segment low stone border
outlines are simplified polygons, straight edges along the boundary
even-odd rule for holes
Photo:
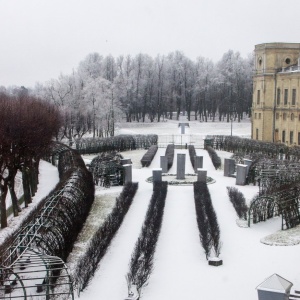
[[[291,246],[298,245],[300,242],[300,226],[298,225],[297,227],[286,230],[281,230],[275,233],[269,235],[261,239],[260,242],[267,245],[272,246]]]
[[[185,174],[185,179],[176,179],[177,174],[162,174],[162,181],[167,181],[169,185],[182,186],[193,185],[194,182],[197,181],[197,174]],[[208,176],[207,177],[207,184],[211,184],[216,182],[214,179]],[[153,178],[152,176],[148,178],[147,177],[146,182],[151,183],[153,183]]]

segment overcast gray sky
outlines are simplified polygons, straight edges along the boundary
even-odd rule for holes
[[[70,74],[89,53],[96,52],[104,56],[111,54],[115,57],[129,54],[133,56],[139,53],[146,53],[154,57],[158,54],[167,54],[178,49],[191,59],[201,56],[217,61],[230,49],[240,52],[244,58],[253,51],[255,44],[270,42],[300,42],[300,0],[141,0],[0,0],[0,85],[8,86],[12,85],[34,87],[36,82],[44,82],[58,77],[60,73]]]

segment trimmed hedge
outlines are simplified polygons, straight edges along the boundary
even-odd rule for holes
[[[102,225],[97,231],[91,239],[88,245],[85,253],[80,259],[75,269],[73,276],[74,282],[74,286],[77,286],[78,290],[82,291],[86,288],[97,269],[100,261],[105,254],[110,244],[116,233],[120,227],[126,214],[131,206],[134,197],[138,188],[138,183],[126,183],[120,195],[116,200],[116,203],[112,211]]]
[[[152,145],[157,145],[158,136],[153,134],[151,135],[120,135],[112,137],[104,138],[84,138],[75,140],[76,145],[76,149],[82,154],[90,154],[103,152],[118,151],[118,152],[130,150],[143,149],[148,149]]]
[[[162,223],[163,216],[168,184],[167,182],[162,182],[158,183],[154,183],[154,189],[146,215],[144,223],[139,237],[137,241],[131,258],[129,270],[126,277],[129,285],[136,285],[139,293],[141,289],[146,283],[152,271],[153,265],[153,260],[157,241],[159,236]]]
[[[191,163],[193,167],[194,169],[195,167],[195,161],[196,151],[194,145],[189,145],[188,147],[190,159]]]
[[[214,249],[215,255],[218,257],[220,253],[221,246],[220,239],[220,231],[217,219],[217,216],[213,207],[209,191],[206,183],[200,182],[194,182],[194,192],[195,206],[200,239],[202,245],[207,259],[209,258],[212,249]]]
[[[141,160],[142,167],[148,167],[151,163],[158,149],[158,146],[156,145],[152,145],[144,155]]]
[[[227,191],[228,193],[229,199],[233,205],[238,216],[241,219],[247,220],[248,205],[247,207],[246,202],[244,195],[236,188],[234,187],[227,187]]]
[[[168,163],[168,170],[172,167],[174,159],[175,145],[173,144],[169,144],[166,149],[165,156],[167,157]]]
[[[221,159],[217,154],[215,150],[210,146],[206,146],[206,149],[216,170],[220,168],[221,166]]]

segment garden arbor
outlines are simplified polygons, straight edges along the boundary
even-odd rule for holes
[[[257,197],[251,204],[249,208],[248,215],[248,225],[249,227],[252,219],[253,224],[254,223],[265,221],[270,218],[280,215],[282,216],[282,230],[292,228],[300,224],[300,212],[299,214],[300,204],[299,198],[300,196],[300,186],[294,186],[282,190],[267,196],[266,195]]]
[[[93,175],[95,185],[98,185],[108,187],[112,185],[123,185],[124,181],[124,168],[121,163],[122,156],[115,152],[104,152],[99,155],[93,159],[89,167],[89,169]]]

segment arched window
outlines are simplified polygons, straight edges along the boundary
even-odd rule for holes
[[[286,113],[283,113],[283,120],[286,120]]]
[[[294,121],[294,113],[291,113],[291,121]]]

